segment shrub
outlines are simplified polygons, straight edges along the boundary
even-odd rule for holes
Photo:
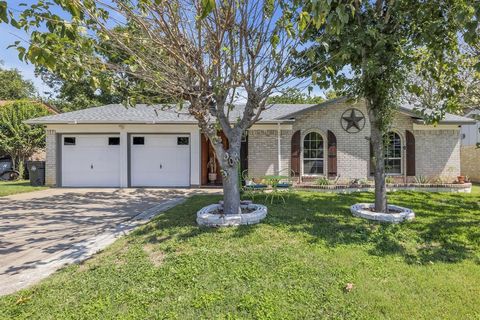
[[[13,169],[17,169],[17,164],[21,169],[23,162],[38,150],[44,148],[45,144],[45,131],[42,125],[29,125],[24,122],[29,119],[48,115],[50,112],[41,103],[25,100],[17,100],[0,107],[0,152],[8,155],[12,158]]]
[[[330,180],[327,177],[323,176],[319,178],[316,181],[316,183],[317,185],[326,186],[331,184]]]
[[[426,184],[430,182],[430,179],[429,178],[425,176],[420,175],[415,177],[415,183],[422,184]]]
[[[386,176],[385,180],[387,184],[393,184],[395,181],[393,177],[391,176]]]

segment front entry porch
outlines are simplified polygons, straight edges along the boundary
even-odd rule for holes
[[[215,154],[214,148],[213,147],[205,134],[201,134],[201,187],[219,187],[223,185],[222,180],[221,168]],[[241,172],[248,169],[248,134],[242,140],[240,155],[240,162]],[[219,136],[221,137],[224,147],[224,148],[228,148],[228,140],[224,134],[220,131]]]

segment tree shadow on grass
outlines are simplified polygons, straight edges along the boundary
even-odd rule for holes
[[[329,247],[333,247],[341,245],[366,245],[371,247],[368,252],[376,256],[398,255],[403,257],[407,263],[451,262],[458,262],[469,259],[479,259],[475,252],[480,248],[480,213],[478,199],[474,196],[454,194],[436,194],[408,192],[390,193],[390,202],[411,208],[417,213],[417,217],[414,221],[395,225],[368,221],[353,217],[350,212],[350,205],[361,202],[373,202],[373,193],[333,194],[320,194],[316,193],[306,194],[294,194],[284,207],[277,205],[272,206],[265,223],[282,228],[286,228],[291,232],[302,232],[311,236],[310,242],[315,243],[320,242]]]
[[[193,197],[186,203],[177,207],[164,212],[158,216],[150,223],[140,228],[136,229],[132,234],[143,237],[145,242],[154,243],[162,242],[173,237],[181,241],[185,241],[191,238],[206,234],[214,234],[222,231],[222,228],[198,226],[196,222],[196,212],[202,207],[219,201],[223,197],[216,195],[203,196],[202,195]],[[245,237],[255,232],[259,225],[246,225],[228,229],[232,231],[232,237]]]
[[[199,236],[203,234],[219,232],[217,228],[199,227],[196,222],[196,212],[202,207],[212,203],[218,202],[222,196],[212,195],[200,195],[192,197],[185,203],[164,212],[155,217],[150,223],[138,228],[131,233],[135,238],[140,237],[143,242],[147,242],[153,244],[161,243],[174,238],[184,242],[190,238]]]
[[[229,230],[230,236],[238,238],[247,237],[266,224],[293,234],[298,233],[308,235],[307,241],[312,244],[323,244],[328,247],[345,246],[343,245],[365,246],[370,254],[378,256],[399,255],[408,263],[448,262],[452,263],[470,259],[479,259],[474,255],[480,246],[480,212],[477,198],[462,195],[403,192],[390,194],[390,202],[413,209],[418,214],[414,221],[394,225],[369,221],[351,216],[349,208],[356,203],[373,201],[373,193],[332,194],[312,193],[292,193],[287,200],[285,205],[281,202],[267,205],[269,212],[266,219],[259,225],[237,227]],[[196,223],[196,211],[203,206],[219,200],[221,196],[195,196],[185,204],[161,214],[151,223],[133,232],[148,242],[159,243],[174,237],[180,241],[186,241],[191,238],[224,231],[223,229],[199,227]],[[264,203],[264,198],[256,196],[255,202]]]

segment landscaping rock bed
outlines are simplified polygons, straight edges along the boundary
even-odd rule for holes
[[[223,210],[223,201],[217,204],[212,204],[203,208],[197,212],[197,223],[202,226],[217,227],[247,225],[256,224],[266,217],[267,213],[267,207],[259,204],[254,204],[250,201],[242,201],[241,206],[242,214],[226,215],[222,214]]]
[[[368,203],[360,203],[353,205],[350,209],[353,215],[359,217],[366,219],[384,222],[393,223],[398,223],[402,222],[406,220],[413,220],[415,216],[414,212],[410,209],[394,205],[388,205],[388,210],[391,211],[387,213],[383,212],[375,212],[374,208],[374,204]]]

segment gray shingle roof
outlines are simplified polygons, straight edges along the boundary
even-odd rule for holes
[[[475,122],[473,121],[472,123],[472,119],[467,117],[446,113],[443,119],[438,122],[441,124],[471,124]],[[402,112],[409,115],[418,120],[418,122],[423,123],[424,121],[421,115],[416,107],[409,105],[404,104],[400,108],[400,112]],[[426,110],[427,115],[430,111],[431,110]]]
[[[289,114],[283,117],[284,119],[293,117],[297,115],[313,109],[320,108],[325,108],[336,102],[343,102],[349,99],[346,97],[340,97],[318,104],[309,106],[291,114]],[[446,113],[444,118],[438,122],[441,124],[472,124],[472,119],[465,117],[448,113]],[[416,108],[410,105],[404,104],[399,108],[399,112],[406,114],[416,119],[418,123],[423,123],[423,119],[416,109]]]
[[[95,107],[49,116],[42,117],[29,120],[28,123],[33,124],[39,123],[44,124],[80,123],[144,123],[165,122],[170,122],[195,123],[194,119],[189,115],[184,112],[176,112],[172,109],[162,109],[160,105],[155,107],[144,105],[138,105],[135,107],[126,107],[120,104],[111,104],[106,106]]]
[[[61,114],[27,120],[28,124],[53,124],[76,123],[169,123],[173,122],[178,123],[196,123],[195,119],[184,109],[177,110],[174,106],[152,105],[139,104],[134,107],[126,107],[120,104],[112,104],[108,105],[80,110]],[[260,122],[277,121],[287,115],[312,106],[311,104],[275,104],[269,106],[262,113]],[[230,117],[231,121],[235,121],[241,114],[245,105],[237,105],[230,113]]]
[[[178,109],[174,106],[162,105],[150,105],[140,104],[133,107],[126,107],[120,104],[112,104],[103,106],[96,107],[65,113],[27,120],[28,124],[47,124],[94,123],[135,123],[139,124],[152,123],[174,123],[195,124],[196,120],[190,115],[186,109]],[[345,98],[338,98],[318,104],[276,104],[270,105],[262,113],[260,121],[265,123],[283,121],[288,121],[297,115],[312,109],[319,108],[324,108]],[[472,119],[447,113],[445,117],[440,123],[449,124],[464,124],[475,123]],[[230,113],[230,119],[233,123],[242,113],[245,105],[237,105]],[[409,115],[421,121],[420,117],[411,106],[402,106],[399,111]]]

